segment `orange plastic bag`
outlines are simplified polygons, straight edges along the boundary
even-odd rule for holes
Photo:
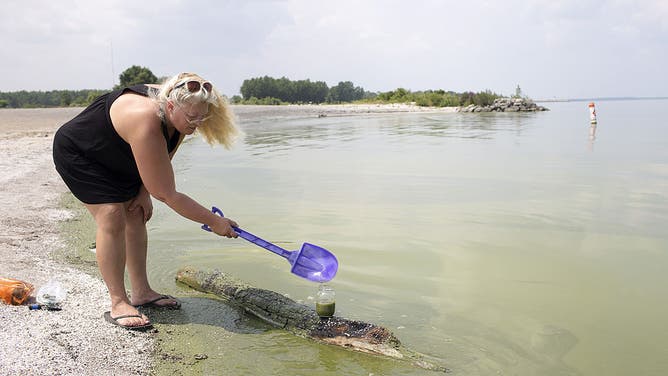
[[[5,303],[13,305],[22,305],[27,300],[34,289],[33,285],[29,283],[18,280],[6,278],[0,278],[0,297]]]

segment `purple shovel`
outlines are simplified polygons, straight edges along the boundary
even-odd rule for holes
[[[287,259],[291,266],[291,272],[298,276],[314,282],[327,282],[334,278],[338,269],[338,262],[335,256],[327,250],[318,246],[308,243],[304,243],[299,251],[289,251],[256,236],[248,232],[237,227],[232,227],[237,234],[244,239]],[[223,212],[214,206],[212,212],[224,217]],[[202,229],[211,232],[209,225],[202,225]]]

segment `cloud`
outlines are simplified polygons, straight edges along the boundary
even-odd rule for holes
[[[147,66],[159,77],[185,71],[198,72],[214,82],[227,94],[236,94],[244,79],[265,75],[326,81],[330,86],[348,80],[371,91],[385,91],[400,87],[409,89],[490,90],[509,95],[518,83],[531,97],[568,97],[634,95],[666,95],[667,79],[662,71],[668,60],[668,4],[664,1],[592,1],[588,0],[484,1],[357,1],[317,2],[302,0],[271,1],[153,0],[147,1],[109,0],[102,3],[73,0],[56,2],[28,0],[5,4],[0,17],[0,90],[83,88],[109,88],[116,82],[119,74],[131,65]]]
[[[124,17],[123,9],[116,6],[116,2],[110,1],[100,5],[92,2],[74,1],[68,3],[27,1],[6,3],[0,19],[0,33],[3,47],[0,51],[0,62],[2,69],[3,90],[35,89],[53,89],[56,81],[61,88],[107,87],[111,85],[110,43],[112,35],[131,27],[134,20]]]

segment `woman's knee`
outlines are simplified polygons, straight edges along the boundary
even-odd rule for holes
[[[126,222],[128,226],[145,226],[143,209],[140,207],[135,208],[134,210],[129,210],[126,206],[125,218],[126,216]]]
[[[93,216],[97,226],[98,230],[108,233],[117,233],[115,234],[124,233],[127,221],[124,204],[120,203],[114,203],[112,204],[86,205],[86,206]]]

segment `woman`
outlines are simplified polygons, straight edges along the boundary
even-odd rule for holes
[[[114,91],[98,98],[81,113],[60,128],[54,138],[53,155],[56,169],[72,192],[86,207],[97,223],[96,254],[98,265],[111,297],[111,310],[103,314],[107,321],[128,329],[145,329],[151,327],[150,320],[137,309],[142,306],[180,309],[180,303],[171,296],[163,295],[150,288],[146,272],[147,242],[146,222],[152,217],[152,196],[163,202],[183,217],[208,225],[216,234],[230,238],[238,236],[231,227],[237,225],[234,221],[216,215],[186,195],[176,190],[171,159],[186,135],[192,135],[197,129],[210,144],[220,143],[229,149],[238,133],[231,111],[223,97],[214,89],[211,83],[192,73],[182,73],[173,77],[160,86],[139,85]],[[124,284],[124,272],[127,267],[132,291],[129,299]]]

